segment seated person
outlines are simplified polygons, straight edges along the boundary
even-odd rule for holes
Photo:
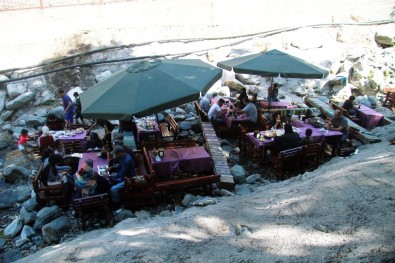
[[[257,94],[253,94],[250,100],[252,104],[253,103],[258,110],[259,108],[260,110],[261,106],[258,100]]]
[[[50,131],[48,127],[49,126],[43,126],[42,129],[42,133],[40,137],[39,137],[37,142],[40,149],[44,149],[48,147],[49,146],[53,146],[54,144],[54,139],[52,135],[51,136]]]
[[[88,159],[83,162],[81,169],[75,173],[74,177],[75,185],[74,198],[80,198],[85,197],[92,196],[96,194],[95,192],[97,184],[96,176],[94,175],[93,168],[93,160],[89,159]]]
[[[43,165],[44,167],[48,165],[49,163],[49,157],[54,154],[53,148],[49,146],[50,147],[48,147],[44,149],[43,150],[41,154],[41,160],[43,163]]]
[[[257,113],[257,109],[253,103],[252,104],[248,98],[249,97],[244,97],[243,101],[244,107],[244,108],[240,110],[241,109],[235,109],[233,110],[237,113],[244,113],[246,114],[248,118],[250,118],[253,123],[256,123],[257,121],[257,117],[258,117]]]
[[[309,127],[307,130],[306,128],[305,135],[304,139],[303,137],[301,141],[301,145],[308,145],[313,143],[312,138],[311,140],[312,131]]]
[[[62,156],[58,154],[54,154],[49,157],[49,166],[50,166],[48,174],[48,182],[59,182],[65,179],[66,178],[69,186],[72,187],[74,186],[74,180],[72,175],[71,174],[71,167],[69,166],[61,165],[65,162],[64,161]]]
[[[102,140],[104,145],[110,149],[111,151],[112,149],[112,132],[115,128],[115,125],[108,121],[104,119],[95,119],[95,120],[94,124],[88,129],[90,130],[94,127],[98,125],[105,129],[105,134]]]
[[[98,151],[103,148],[104,145],[98,134],[95,132],[91,132],[85,144],[85,148],[88,152],[93,151]]]
[[[275,112],[274,114],[273,112],[272,119],[272,127],[275,129],[283,129],[284,127],[283,122],[281,118],[281,113],[279,112]]]
[[[244,98],[248,98],[248,96],[245,88],[243,88],[242,87],[241,92],[236,99],[236,102],[234,104],[236,107],[241,108],[244,106],[243,101]]]
[[[357,113],[356,112],[354,108],[354,106],[355,96],[350,96],[349,99],[344,102],[342,108],[343,108],[352,116],[353,116]]]
[[[279,101],[278,96],[278,85],[277,83],[273,83],[273,84],[268,90],[268,100],[269,102],[272,101],[278,102]]]
[[[341,143],[348,139],[349,133],[349,129],[347,120],[344,118],[340,110],[336,110],[334,113],[334,117],[329,121],[327,121],[325,126],[328,130],[332,130],[342,132],[343,134],[341,139]]]
[[[54,149],[53,147],[54,153],[54,154],[58,154],[59,155],[63,157],[61,158],[64,158],[66,154],[66,152],[62,141],[60,140],[56,140],[54,143]]]
[[[118,161],[118,162],[115,168],[115,172],[110,174],[109,177],[112,185],[111,190],[111,195],[112,201],[115,205],[119,204],[121,200],[120,193],[124,188],[125,184],[125,177],[132,177],[136,176],[135,165],[132,158],[129,154],[125,152],[124,148],[121,146],[116,146],[114,149],[114,153]],[[111,171],[110,167],[107,171]]]
[[[63,130],[64,128],[64,120],[60,118],[58,118],[55,114],[51,113],[47,115],[46,126],[48,126],[49,129],[55,131]]]
[[[208,113],[210,109],[210,104],[209,100],[205,97],[204,96],[200,99],[199,104],[200,108],[206,113]]]
[[[294,133],[293,130],[292,126],[289,122],[284,125],[284,135],[280,136],[274,137],[274,141],[275,147],[276,148],[278,152],[290,149],[295,148],[301,145],[301,139],[298,133]]]
[[[227,111],[226,109],[222,109],[221,107],[223,106],[225,102],[223,98],[220,98],[218,101],[211,106],[209,112],[208,111],[208,116],[209,120],[215,119],[218,120],[223,121],[225,115]]]

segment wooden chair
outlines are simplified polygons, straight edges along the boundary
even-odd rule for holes
[[[393,92],[387,92],[386,97],[382,105],[384,107],[386,107],[390,109],[390,111],[391,109],[392,111],[395,106],[395,93]]]
[[[248,137],[247,136],[247,131],[242,124],[239,124],[238,127],[238,137],[237,135],[238,141],[238,146],[240,149],[240,150],[244,151],[246,150]]]
[[[270,161],[275,175],[276,179],[284,179],[288,178],[297,174],[301,171],[300,166],[300,162],[302,155],[302,147],[298,147],[290,149],[279,152],[277,155],[271,155]]]
[[[70,195],[67,183],[67,181],[62,181],[54,183],[48,184],[47,179],[49,171],[49,166],[44,167],[43,165],[40,165],[39,169],[32,181],[33,188],[36,194],[36,199],[39,206],[42,207],[47,205],[51,205],[53,202],[64,209],[68,209],[69,203]]]
[[[302,148],[303,153],[302,156],[302,170],[305,171],[312,171],[316,169],[319,165],[321,162],[323,155],[323,148],[321,143],[311,143],[313,144],[305,145]]]
[[[163,139],[176,139],[179,132],[179,126],[172,116],[169,113],[166,118],[167,123],[160,123],[159,126],[161,133]]]
[[[112,223],[112,215],[110,209],[110,201],[107,193],[104,194],[96,195],[88,197],[79,198],[73,200],[73,206],[77,213],[81,223],[82,229],[86,229],[86,223],[89,218],[96,216],[104,217],[108,226]]]

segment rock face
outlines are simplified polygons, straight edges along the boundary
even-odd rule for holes
[[[43,237],[45,241],[46,242],[50,244],[53,243],[58,243],[64,235],[68,232],[71,227],[71,223],[69,218],[65,215],[62,215],[64,216],[59,217],[51,222],[43,226],[42,229]]]

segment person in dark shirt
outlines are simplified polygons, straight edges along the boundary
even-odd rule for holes
[[[79,122],[78,120],[80,119],[82,124],[85,124],[83,117],[81,111],[82,113],[82,107],[78,92],[74,92],[73,95],[75,99],[75,114],[76,124],[79,124]]]
[[[278,85],[279,84],[275,83],[268,89],[268,100],[269,102],[272,101],[278,102],[279,101],[278,96]]]
[[[346,100],[343,104],[343,108],[352,116],[353,116],[357,113],[356,112],[354,108],[354,106],[355,96],[350,96],[348,100]]]
[[[89,130],[98,125],[105,129],[105,134],[102,140],[104,145],[111,151],[113,150],[112,147],[112,131],[114,130],[115,126],[110,122],[104,119],[96,119],[94,123],[90,128]]]
[[[301,145],[301,139],[298,133],[293,132],[292,124],[288,123],[287,122],[284,126],[284,135],[275,137],[274,139],[274,143],[276,148],[278,152],[290,149],[295,148]]]
[[[113,204],[119,204],[121,200],[120,192],[124,189],[125,185],[125,177],[132,177],[136,176],[135,165],[131,156],[127,153],[125,151],[123,147],[118,145],[114,147],[114,153],[119,162],[117,164],[115,168],[115,172],[109,175],[112,187],[111,188],[111,196]]]
[[[60,118],[58,118],[55,114],[51,113],[50,112],[47,116],[46,122],[46,126],[51,130],[56,131],[63,130],[64,128],[64,120]]]
[[[305,137],[301,139],[301,145],[308,145],[313,143],[312,138],[311,140],[312,131],[309,127],[308,129],[306,129],[305,133]]]

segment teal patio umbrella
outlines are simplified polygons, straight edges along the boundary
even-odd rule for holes
[[[82,113],[85,118],[92,118],[130,120],[132,116],[141,117],[156,113],[198,99],[201,93],[205,93],[215,82],[221,78],[222,70],[197,59],[172,59],[170,60],[162,60],[142,61],[114,74],[107,79],[90,88],[81,94]]]
[[[274,49],[266,52],[255,54],[224,61],[218,63],[217,66],[227,70],[232,70],[237,73],[240,73],[258,75],[264,77],[300,78],[313,79],[324,78],[329,74],[329,70],[325,68],[312,64],[304,60],[278,50]]]

